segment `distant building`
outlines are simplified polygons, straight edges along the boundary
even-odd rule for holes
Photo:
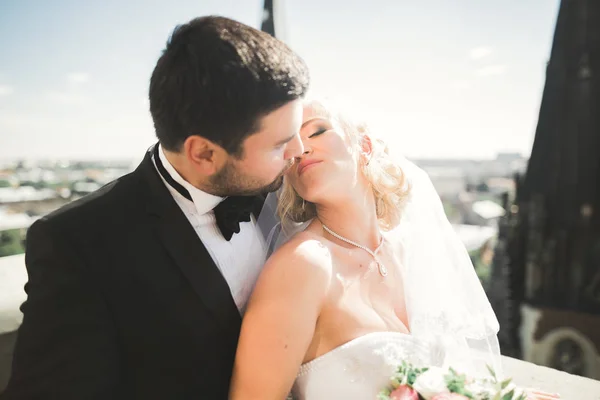
[[[13,213],[25,213],[33,215],[43,215],[58,208],[65,203],[65,199],[61,198],[56,190],[48,189],[38,189],[28,186],[14,188],[12,187],[0,188],[0,205],[10,209]]]
[[[82,181],[80,182],[75,182],[72,186],[71,193],[75,196],[83,196],[91,193],[101,188],[101,186],[99,183],[92,181]]]
[[[439,196],[443,199],[448,199],[456,197],[466,187],[467,179],[463,170],[457,167],[422,167],[429,176]]]
[[[0,232],[9,230],[18,229],[26,229],[35,221],[35,217],[32,217],[24,213],[9,213],[6,209],[0,208]]]
[[[496,159],[497,161],[501,162],[505,162],[509,164],[516,160],[521,160],[525,158],[519,153],[513,152],[501,152],[497,154]]]
[[[465,223],[473,225],[498,227],[497,226],[499,219],[504,216],[506,212],[502,206],[495,202],[490,200],[480,200],[473,203],[469,212],[464,215]]]
[[[509,178],[499,177],[494,177],[486,180],[485,184],[486,183],[488,190],[491,194],[500,195],[504,193],[508,193],[512,197],[516,190],[516,186],[513,178]]]
[[[480,226],[461,224],[452,225],[455,231],[469,252],[479,249],[486,243],[494,238],[498,232],[497,228],[489,226]]]
[[[54,190],[44,189],[39,190],[29,186],[21,186],[23,187],[11,188],[13,187],[5,188],[0,188],[0,205],[12,204],[16,203],[37,202],[53,199],[58,196]]]

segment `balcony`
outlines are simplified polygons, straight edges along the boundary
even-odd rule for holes
[[[24,255],[13,256],[0,258],[0,392],[5,388],[10,372],[10,366],[12,355],[12,350],[16,337],[16,331],[22,320],[22,315],[19,310],[19,306],[26,298],[23,287],[27,279],[27,275],[24,266]],[[535,387],[551,393],[560,393],[563,399],[578,400],[600,400],[600,381],[582,377],[508,357],[503,357],[503,365],[507,376],[512,376],[515,383],[522,387]]]

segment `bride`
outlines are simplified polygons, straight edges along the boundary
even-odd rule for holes
[[[279,236],[272,239],[277,249],[268,260],[254,290],[244,317],[236,358],[230,394],[231,399],[284,399],[291,392],[295,399],[373,399],[387,385],[394,370],[404,360],[420,365],[450,366],[472,374],[484,374],[488,363],[501,375],[501,367],[497,337],[498,323],[473,269],[465,249],[454,234],[446,218],[439,198],[425,173],[399,155],[394,155],[361,124],[355,123],[322,102],[310,101],[305,106],[301,133],[305,151],[288,173],[277,203],[277,213],[282,222]]]

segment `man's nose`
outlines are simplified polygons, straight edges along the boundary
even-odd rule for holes
[[[300,157],[304,152],[304,146],[302,141],[300,137],[300,135],[296,135],[293,140],[289,142],[286,149],[285,159],[292,159]]]

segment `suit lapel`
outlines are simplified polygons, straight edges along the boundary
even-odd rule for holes
[[[232,323],[239,324],[241,319],[238,309],[231,295],[230,288],[194,229],[167,189],[156,170],[151,158],[151,152],[149,152],[137,171],[145,176],[144,177],[150,188],[147,205],[148,212],[153,220],[156,233],[175,263],[180,269],[202,301],[217,321],[225,327],[231,326]]]

